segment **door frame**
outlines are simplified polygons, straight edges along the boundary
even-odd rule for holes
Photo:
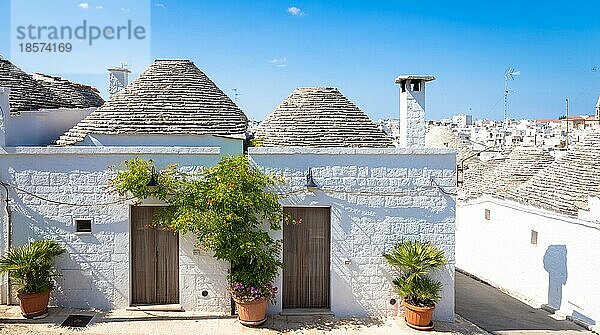
[[[155,202],[149,201],[150,202],[145,201],[141,203],[136,205],[128,205],[128,226],[129,258],[128,268],[129,276],[129,284],[128,305],[129,307],[144,306],[156,306],[154,305],[148,305],[144,304],[142,305],[133,303],[133,287],[134,283],[133,276],[133,254],[132,250],[133,242],[133,231],[132,208],[135,207],[164,207],[169,205],[160,201]],[[176,304],[181,304],[181,295],[180,268],[178,265],[177,270],[177,276],[179,293],[178,294],[178,301]],[[178,244],[177,257],[180,258],[180,251],[179,251],[181,240],[179,234],[177,232]]]
[[[332,259],[333,251],[332,247],[333,243],[332,242],[333,238],[331,233],[332,219],[332,205],[309,205],[295,204],[293,205],[282,205],[283,211],[286,208],[325,208],[329,209],[329,223],[328,227],[329,241],[328,240],[329,246],[329,259],[328,278],[329,276],[328,295],[327,299],[328,301],[328,307],[323,308],[324,309],[331,310],[332,298],[331,300],[332,286],[331,274],[332,272]],[[281,306],[282,310],[291,310],[284,307],[284,294],[285,288],[283,287],[285,282],[284,275],[285,269],[282,269],[281,272],[281,287]],[[284,257],[285,247],[282,248],[281,259],[283,264]],[[285,221],[281,229],[282,242],[283,240],[283,231],[285,228]],[[308,308],[311,309],[315,309],[320,310],[321,308]]]

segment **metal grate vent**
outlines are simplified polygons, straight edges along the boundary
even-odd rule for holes
[[[93,317],[94,316],[86,315],[79,315],[71,314],[73,315],[69,315],[61,325],[61,327],[66,327],[79,328],[86,327],[89,323]]]

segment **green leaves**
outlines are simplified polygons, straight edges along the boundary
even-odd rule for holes
[[[197,175],[184,174],[173,165],[157,173],[159,186],[154,191],[146,187],[152,172],[153,162],[137,158],[123,163],[126,169],[118,172],[113,181],[114,188],[121,194],[129,192],[142,199],[153,196],[165,201],[171,205],[158,211],[154,221],[157,226],[182,233],[192,232],[197,236],[198,242],[202,248],[213,252],[216,258],[230,262],[235,270],[229,276],[228,280],[251,285],[258,286],[272,282],[282,264],[279,262],[280,242],[270,237],[268,230],[280,230],[284,213],[276,195],[266,190],[282,181],[265,174],[252,164],[246,155],[222,158],[218,165],[204,169]]]
[[[8,272],[10,277],[19,288],[19,293],[37,293],[49,291],[54,288],[54,284],[51,278],[55,275],[53,271],[54,262],[55,258],[65,252],[66,250],[58,245],[57,241],[41,240],[17,248],[13,248],[4,256],[0,260],[0,273]]]
[[[442,284],[431,279],[428,275],[431,270],[444,266],[447,263],[443,252],[439,250],[432,244],[428,242],[413,241],[407,240],[396,245],[390,253],[384,253],[383,256],[390,265],[398,270],[401,275],[392,281],[396,287],[397,293],[411,304],[418,306],[432,306],[441,299],[440,293],[442,288]]]

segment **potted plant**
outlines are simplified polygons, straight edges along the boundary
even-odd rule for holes
[[[405,319],[408,325],[414,328],[422,330],[429,330],[433,328],[432,316],[435,308],[435,304],[441,299],[441,294],[442,286],[440,282],[429,277],[430,271],[441,267],[447,263],[443,252],[439,250],[432,244],[428,242],[413,241],[407,240],[396,245],[390,252],[383,255],[386,260],[391,267],[398,271],[399,276],[393,280],[396,292],[402,297],[405,315]]]
[[[153,163],[138,158],[125,162],[126,170],[119,171],[112,183],[118,193],[124,195],[130,193],[139,198],[157,197],[170,205],[159,209],[153,221],[155,225],[181,233],[192,233],[196,235],[198,247],[212,253],[216,259],[231,263],[231,269],[227,277],[227,286],[236,304],[240,321],[246,325],[255,326],[265,322],[269,300],[273,303],[277,289],[271,285],[282,265],[280,259],[281,241],[273,238],[269,232],[280,230],[283,219],[283,211],[277,194],[269,192],[269,188],[281,183],[280,179],[265,174],[250,162],[247,155],[232,157],[223,157],[217,165],[203,169],[199,173],[189,174],[172,165],[161,171],[154,173]],[[147,187],[153,175],[159,184],[151,189]]]
[[[32,242],[17,248],[13,248],[4,256],[0,260],[0,273],[8,272],[9,276],[19,288],[17,296],[23,316],[27,318],[43,318],[47,315],[50,293],[54,287],[54,283],[53,278],[56,274],[54,268],[54,262],[56,257],[64,253],[65,249],[59,246],[56,241],[46,240]]]

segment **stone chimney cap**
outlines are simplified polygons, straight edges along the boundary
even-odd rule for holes
[[[112,67],[114,68],[109,68],[106,70],[111,71],[118,71],[123,72],[130,73],[132,72],[128,69],[123,67]]]
[[[399,84],[401,81],[406,80],[424,80],[425,82],[432,81],[436,79],[433,75],[400,75],[395,79],[395,83]]]

